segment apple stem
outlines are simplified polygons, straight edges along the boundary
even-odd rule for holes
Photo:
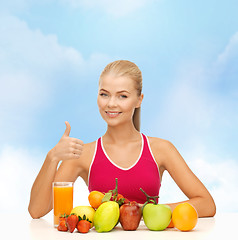
[[[140,188],[140,192],[141,190],[145,195],[147,199],[146,203],[147,201],[147,203],[152,202],[155,204],[157,204],[156,201],[157,198],[158,200],[159,196],[151,196],[146,193],[142,188]]]

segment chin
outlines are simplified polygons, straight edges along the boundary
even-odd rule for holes
[[[117,122],[106,121],[107,125],[111,127],[116,127],[122,124]]]

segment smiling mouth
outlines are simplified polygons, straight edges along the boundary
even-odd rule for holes
[[[122,113],[120,112],[118,112],[106,111],[106,113],[109,117],[114,118],[112,117],[116,117]]]

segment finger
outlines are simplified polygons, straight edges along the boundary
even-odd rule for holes
[[[79,139],[75,138],[71,138],[72,142],[80,145],[84,145],[83,141]]]
[[[65,121],[66,127],[66,129],[64,133],[64,136],[69,136],[71,129],[71,127],[68,121]]]
[[[82,150],[83,149],[83,145],[81,144],[76,143],[72,143],[71,146],[73,149],[77,149]]]
[[[81,154],[83,150],[82,146],[77,148],[74,146],[75,147],[70,147],[69,149],[69,153],[77,154]]]
[[[80,155],[81,155],[82,151],[83,150],[78,149],[74,149],[73,152],[73,154]]]
[[[80,152],[80,154],[76,153],[71,153],[67,156],[69,156],[69,159],[76,159],[80,158],[81,154]]]

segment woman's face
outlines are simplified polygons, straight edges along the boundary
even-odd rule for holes
[[[99,84],[99,88],[98,97],[97,101],[100,113],[102,117],[107,123],[110,126],[114,126],[128,122],[132,122],[132,118],[135,108],[140,107],[143,97],[143,93],[139,97],[135,85],[135,84],[133,79],[126,77],[116,77],[110,74],[106,74],[100,81]]]

